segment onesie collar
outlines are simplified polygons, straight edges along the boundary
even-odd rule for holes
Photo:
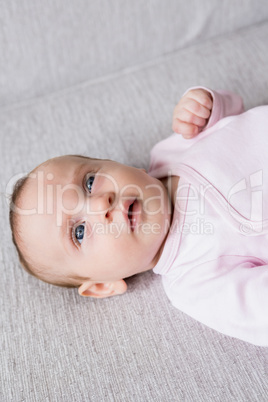
[[[187,209],[189,193],[191,185],[181,177],[180,178],[176,194],[176,203],[174,209],[172,221],[171,226],[168,233],[162,253],[157,263],[153,269],[153,273],[164,275],[168,273],[172,268],[173,263],[178,254],[181,243],[182,238],[183,226],[185,220]],[[178,196],[178,190],[180,191]]]

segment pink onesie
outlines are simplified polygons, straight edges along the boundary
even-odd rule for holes
[[[257,345],[268,346],[268,110],[268,106],[258,107],[243,113],[243,105],[240,97],[227,91],[211,92],[214,101],[212,113],[207,128],[194,139],[188,140],[175,133],[152,148],[149,174],[155,177],[180,176],[177,192],[172,224],[164,249],[159,261],[153,271],[161,275],[166,293],[174,306],[199,321],[220,332]]]

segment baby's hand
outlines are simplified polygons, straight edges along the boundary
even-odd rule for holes
[[[182,97],[180,101],[177,105],[174,110],[173,117],[173,121],[172,128],[174,132],[181,134],[184,138],[189,139],[195,137],[205,126],[210,116],[213,104],[212,97],[209,92],[203,89],[194,89],[189,91]]]

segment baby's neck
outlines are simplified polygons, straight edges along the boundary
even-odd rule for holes
[[[168,176],[170,177],[165,177],[161,179],[160,179],[164,186],[166,187],[171,204],[173,210],[175,203],[176,197],[176,193],[180,177],[178,176]]]

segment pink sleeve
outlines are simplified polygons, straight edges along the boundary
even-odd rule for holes
[[[264,346],[268,346],[268,316],[267,312],[268,296],[268,266],[261,260],[255,257],[243,256],[233,256],[229,255],[220,257],[216,260],[212,260],[191,268],[181,275],[175,283],[171,284],[170,288],[166,290],[171,300],[173,305],[199,321],[216,330],[224,334],[238,338],[256,345]]]
[[[222,90],[216,91],[208,90],[212,96],[213,100],[213,107],[212,112],[210,118],[206,127],[207,128],[211,127],[224,117],[241,114],[244,110],[243,100],[240,96],[231,92]]]
[[[209,92],[213,99],[213,106],[211,114],[208,123],[205,128],[209,128],[216,124],[220,120],[225,117],[240,114],[244,111],[244,107],[242,98],[238,95],[229,91],[221,90],[215,91],[201,86],[199,87],[193,87],[187,90],[186,93],[190,90],[195,89],[203,89]]]

